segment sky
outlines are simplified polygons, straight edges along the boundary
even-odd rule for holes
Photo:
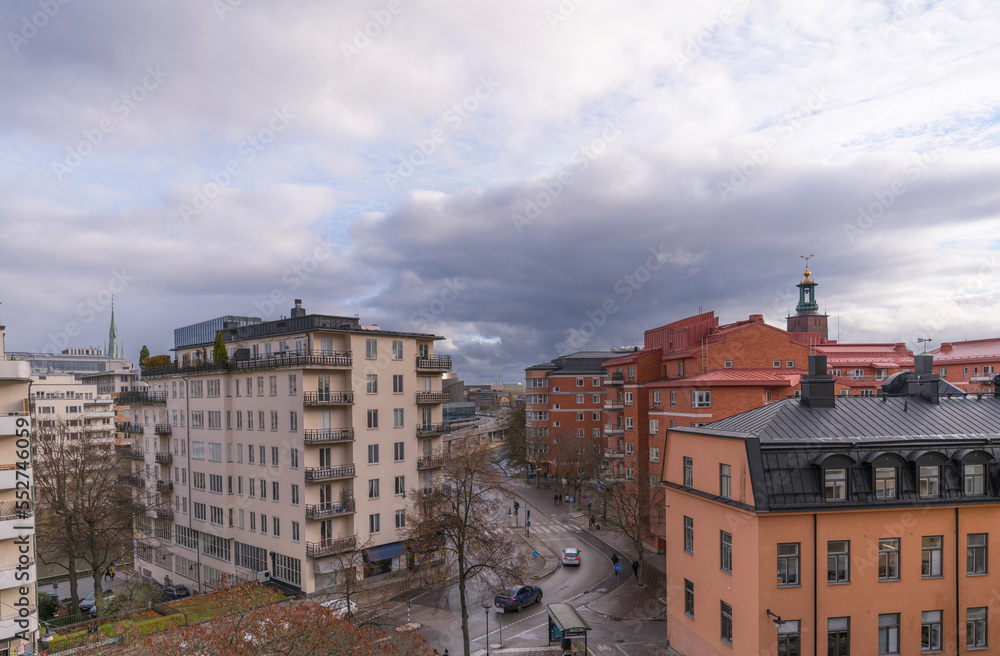
[[[639,0],[372,1],[262,0],[9,0],[0,5],[0,306],[8,351],[49,351],[106,344],[112,293],[117,326],[128,357],[170,352],[174,328],[224,315],[286,316],[297,297],[308,312],[354,316],[384,329],[441,334],[436,353],[453,355],[454,371],[469,383],[522,380],[525,368],[569,352],[641,344],[644,330],[712,309],[724,324],[758,313],[779,327],[794,306],[806,256],[834,337],[844,342],[940,342],[1000,336],[997,307],[1000,272],[1000,84],[1000,3],[969,0],[707,0],[696,4]]]

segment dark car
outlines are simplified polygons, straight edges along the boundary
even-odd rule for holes
[[[502,611],[514,610],[519,611],[525,606],[538,602],[542,599],[542,590],[536,586],[526,585],[519,587],[511,588],[495,596],[494,604],[496,609]]]
[[[96,609],[95,594],[92,592],[79,602],[79,609],[81,613],[90,613]]]
[[[186,585],[180,584],[176,585],[170,585],[163,589],[163,596],[165,600],[175,600],[191,596],[190,590],[188,589]]]

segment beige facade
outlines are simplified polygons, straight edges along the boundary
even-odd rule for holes
[[[177,367],[143,372],[149,391],[121,394],[118,403],[131,405],[135,423],[131,428],[139,497],[150,510],[148,520],[138,525],[137,569],[161,582],[183,583],[202,592],[217,587],[223,577],[254,579],[262,573],[311,593],[333,589],[344,575],[345,555],[362,549],[373,564],[368,576],[406,568],[403,532],[412,491],[434,485],[443,429],[441,380],[452,361],[432,355],[436,336],[365,328],[353,318],[301,314],[292,318],[222,330],[231,361],[227,364],[210,363],[211,343],[177,348]]]
[[[30,367],[27,362],[8,360],[3,347],[3,328],[0,324],[0,656],[16,653],[17,647],[22,644],[29,651],[37,639],[38,621],[36,606],[36,569],[34,555],[34,522],[31,495],[32,474],[31,461],[31,422],[28,410]]]
[[[116,413],[113,397],[109,394],[101,394],[96,383],[83,381],[70,374],[37,374],[32,376],[30,400],[33,417],[39,430],[55,431],[71,440],[81,440],[86,436],[88,444],[113,446],[115,439],[115,423]]]

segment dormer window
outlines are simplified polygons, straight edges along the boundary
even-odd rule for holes
[[[875,493],[876,499],[881,500],[895,499],[897,496],[896,467],[875,467]]]
[[[974,496],[983,495],[985,491],[985,466],[982,464],[964,464],[963,471],[964,491],[966,496]]]
[[[828,501],[842,501],[846,500],[846,469],[826,469],[823,471],[824,475],[824,481],[825,499]]]
[[[919,496],[924,498],[935,497],[939,497],[941,493],[940,482],[941,484],[941,470],[939,465],[933,465],[929,466],[918,466],[919,484]]]

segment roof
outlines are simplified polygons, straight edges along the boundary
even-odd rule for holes
[[[561,356],[549,362],[527,367],[525,371],[542,370],[547,371],[551,374],[584,374],[603,375],[607,373],[602,365],[605,361],[618,355],[612,351],[582,351],[571,354]]]
[[[934,356],[935,364],[940,364],[955,361],[978,359],[1000,359],[1000,337],[987,339],[942,343],[941,347],[930,352]]]
[[[739,369],[735,368],[723,368],[680,378],[659,379],[646,385],[648,387],[685,387],[703,385],[730,386],[757,385],[784,386],[791,387],[798,384],[800,378],[809,372],[805,369],[794,368],[790,369],[756,368]]]

